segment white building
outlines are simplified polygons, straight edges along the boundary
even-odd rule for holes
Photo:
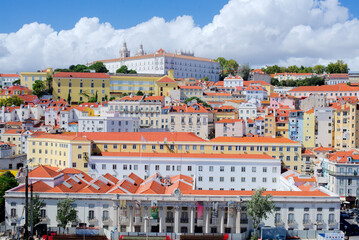
[[[1,74],[0,72],[0,83],[1,87],[9,86],[13,86],[13,82],[17,80],[20,80],[20,75],[16,74]]]
[[[348,83],[349,81],[349,74],[344,73],[342,74],[328,74],[325,79],[325,84],[328,85],[333,85],[343,83]]]
[[[243,119],[245,120],[249,119],[253,119],[257,117],[257,107],[255,104],[244,102],[240,103],[240,104],[228,101],[223,105],[230,105],[238,109],[239,119]]]
[[[229,87],[234,88],[239,87],[243,87],[243,78],[237,75],[238,76],[229,76],[223,79],[224,83],[223,82],[224,87]]]
[[[113,117],[88,116],[78,116],[78,131],[83,132],[138,132],[139,128],[139,117],[119,117],[119,113]]]
[[[247,101],[251,99],[257,99],[261,101],[266,100],[267,100],[268,96],[267,90],[260,86],[255,85],[251,85],[246,88],[245,89],[243,92],[246,97],[246,101]]]
[[[137,73],[144,74],[156,74],[167,75],[169,70],[174,69],[174,78],[192,78],[201,79],[208,77],[210,81],[219,81],[219,63],[209,58],[195,57],[193,53],[179,52],[173,53],[169,53],[161,49],[154,53],[150,54],[144,54],[142,44],[136,56],[131,56],[126,44],[127,43],[123,43],[123,47],[120,51],[120,57],[115,59],[101,60],[98,61],[103,62],[110,73],[115,73],[121,66],[126,65],[128,69],[136,70]]]
[[[195,188],[201,190],[252,190],[257,188],[264,187],[268,190],[277,190],[281,189],[280,180],[280,160],[264,154],[260,155],[225,154],[221,155],[206,154],[204,151],[204,145],[197,146],[204,152],[202,154],[194,154],[188,153],[193,150],[189,145],[183,145],[181,153],[162,154],[158,153],[143,153],[137,152],[133,153],[109,152],[104,152],[99,156],[91,156],[89,160],[89,174],[93,177],[98,177],[107,173],[121,178],[128,176],[131,172],[135,172],[138,176],[145,179],[157,173],[169,175],[185,174],[194,178],[195,182]]]
[[[77,221],[68,225],[74,227],[79,226],[97,227],[110,230],[118,229],[123,234],[134,232],[150,234],[154,233],[167,234],[174,232],[177,236],[181,233],[231,233],[231,239],[236,240],[247,239],[253,227],[251,218],[247,214],[247,204],[253,193],[252,191],[230,191],[192,190],[193,182],[190,177],[183,175],[164,177],[158,174],[144,180],[133,174],[121,180],[108,174],[96,179],[90,177],[85,173],[71,169],[65,169],[59,172],[44,166],[40,166],[30,173],[30,180],[33,184],[34,192],[44,201],[45,205],[41,210],[41,222],[46,223],[48,227],[57,227],[57,202],[67,198],[75,199],[74,206],[77,211]],[[275,212],[262,222],[261,226],[283,227],[292,230],[338,230],[340,219],[340,201],[339,197],[323,189],[315,191],[268,191],[263,194],[271,194],[276,207]],[[22,226],[24,222],[21,218],[24,208],[24,183],[5,193],[5,223],[8,229],[18,220]],[[150,221],[151,209],[155,204],[158,215]]]

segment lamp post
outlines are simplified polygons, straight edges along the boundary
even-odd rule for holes
[[[145,218],[144,216],[147,231],[146,232],[146,240],[148,240],[149,236],[149,220],[154,219],[151,217],[146,216]]]

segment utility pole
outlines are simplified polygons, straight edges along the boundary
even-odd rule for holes
[[[26,165],[25,170],[25,201],[25,232],[24,236],[26,240],[27,240],[29,236],[28,227],[28,165]]]
[[[31,181],[30,190],[30,217],[31,221],[30,236],[31,238],[34,234],[34,233],[33,229],[34,231],[33,227],[34,229],[33,221],[33,185]]]

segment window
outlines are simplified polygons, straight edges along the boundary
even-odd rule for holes
[[[102,169],[105,170],[106,168],[106,164],[102,164]]]
[[[275,216],[275,224],[281,223],[281,214],[280,213],[276,213]]]
[[[201,182],[203,181],[203,179],[201,175],[199,178],[198,176],[198,181]]]
[[[94,214],[94,210],[90,210],[89,213],[88,219],[89,218],[90,219],[94,219],[95,218]]]
[[[213,182],[213,177],[209,177],[209,182]]]
[[[293,213],[289,213],[288,216],[288,224],[294,224],[295,223],[294,218],[294,214]]]
[[[321,223],[322,221],[322,214],[317,214],[317,218],[316,219],[317,223]]]
[[[277,167],[273,167],[272,170],[273,173],[276,173],[277,171]]]
[[[110,211],[106,210],[104,211],[103,212],[103,221],[107,221],[109,218],[109,212]]]
[[[266,173],[267,171],[267,167],[263,167],[263,172]]]
[[[241,177],[241,182],[245,182],[245,177]]]
[[[116,170],[117,169],[117,165],[115,164],[113,164],[113,170]]]
[[[267,182],[267,178],[265,176],[263,179],[262,177],[262,182],[265,183]]]
[[[41,209],[40,212],[41,218],[46,218],[46,210],[45,209]]]
[[[272,178],[272,182],[275,183],[276,183],[276,178],[274,178],[276,177]]]
[[[256,177],[252,177],[252,182],[256,182]]]
[[[252,167],[252,172],[256,172],[256,167]]]
[[[335,223],[335,215],[333,214],[329,214],[329,222],[328,220],[329,224]]]
[[[76,163],[72,163],[72,167],[75,168],[76,168]]]
[[[307,213],[306,212],[303,216],[303,224],[309,224],[309,214]]]
[[[135,144],[134,145],[133,143],[132,148],[134,151],[137,147],[137,145]]]
[[[241,172],[245,172],[246,170],[246,168],[245,167],[241,167]]]
[[[159,165],[155,165],[155,170],[158,171],[160,170],[160,166]]]
[[[17,217],[16,213],[16,209],[14,208],[12,208],[11,211],[11,218],[13,218]]]
[[[203,170],[203,166],[199,166],[198,168],[199,169],[197,170],[202,172]]]
[[[94,170],[96,169],[96,165],[95,164],[91,164],[91,169]]]
[[[213,172],[213,166],[209,166],[209,171],[212,172]]]
[[[166,171],[170,171],[170,165],[166,165]]]
[[[78,159],[82,159],[82,154],[78,154]]]
[[[235,172],[235,166],[231,166],[231,172]]]
[[[235,182],[235,177],[231,177],[230,180],[231,182]]]
[[[220,172],[224,172],[224,166],[220,166]]]
[[[192,166],[188,166],[188,171],[192,171]]]

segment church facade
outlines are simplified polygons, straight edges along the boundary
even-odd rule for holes
[[[195,57],[193,52],[186,52],[180,51],[173,53],[169,53],[161,49],[154,53],[146,54],[143,49],[143,45],[141,44],[135,56],[131,56],[130,52],[127,47],[125,41],[119,53],[119,58],[103,60],[97,60],[103,62],[110,73],[116,73],[116,70],[125,64],[130,69],[136,70],[140,74],[154,74],[167,75],[169,70],[174,70],[174,78],[190,78],[201,79],[208,77],[210,81],[219,81],[219,63],[209,58]]]

